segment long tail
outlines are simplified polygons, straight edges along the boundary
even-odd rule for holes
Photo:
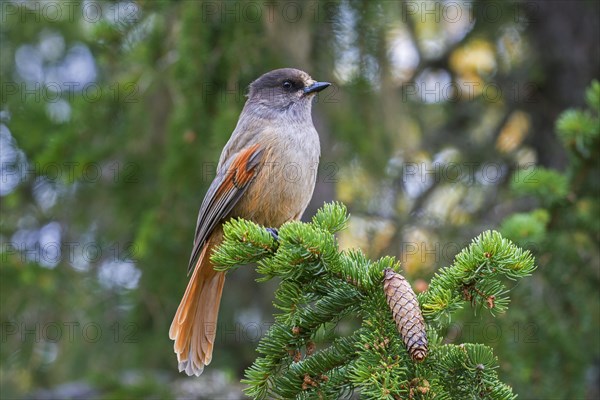
[[[215,271],[210,260],[212,244],[210,239],[203,249],[197,261],[192,275],[169,330],[169,337],[174,341],[174,348],[179,364],[179,372],[184,371],[189,376],[193,375],[198,376],[203,372],[204,367],[211,362],[213,347],[215,339],[218,313],[226,273]]]

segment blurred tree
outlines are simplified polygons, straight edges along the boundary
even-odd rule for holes
[[[598,245],[600,237],[600,206],[598,202],[600,166],[598,162],[600,155],[600,83],[595,80],[586,93],[587,109],[571,109],[562,113],[556,123],[557,137],[567,151],[569,162],[564,172],[542,168],[516,171],[510,184],[516,195],[535,198],[538,208],[528,212],[513,214],[502,222],[502,230],[508,237],[530,248],[538,255],[543,273],[530,285],[520,290],[534,290],[530,295],[524,295],[520,304],[527,305],[513,318],[507,318],[505,324],[514,328],[514,342],[503,341],[506,353],[510,358],[505,369],[515,370],[515,381],[524,387],[536,383],[531,390],[533,398],[596,398],[600,393],[599,367],[600,341],[597,334],[600,330],[600,296],[598,292],[600,281],[600,251]],[[560,378],[573,384],[555,387],[553,383]],[[535,354],[535,361],[519,354]],[[583,342],[575,344],[574,336],[581,338]],[[590,341],[583,341],[583,338],[596,338]],[[528,179],[523,178],[532,173]]]

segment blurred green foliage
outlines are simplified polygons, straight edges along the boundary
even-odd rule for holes
[[[600,237],[600,205],[598,201],[600,186],[597,178],[600,168],[597,161],[600,156],[600,109],[596,106],[600,101],[600,84],[594,80],[586,92],[587,104],[585,111],[567,110],[557,120],[556,129],[569,154],[571,162],[563,173],[539,168],[540,174],[533,184],[513,185],[516,194],[533,196],[544,207],[527,213],[513,214],[502,223],[502,231],[510,238],[534,250],[538,257],[543,278],[530,288],[533,292],[519,319],[514,319],[515,334],[534,335],[529,347],[512,346],[516,352],[525,351],[535,353],[537,370],[550,365],[573,379],[584,376],[588,379],[594,379],[587,366],[597,363],[600,343],[595,339],[585,344],[573,345],[573,338],[596,338],[600,328],[600,305],[597,288],[600,279],[598,267],[600,251],[597,245]],[[582,384],[569,387],[553,387],[552,376],[536,375],[536,368],[512,355],[511,368],[522,371],[519,378],[524,384],[532,379],[538,380],[542,388],[539,393],[541,398],[593,398],[594,392]],[[528,326],[525,332],[519,332],[523,320],[545,322]],[[549,344],[554,346],[546,352]]]
[[[248,83],[270,69],[287,66],[302,68],[316,78],[335,82],[335,87],[318,98],[313,115],[322,140],[323,155],[315,196],[304,217],[310,218],[323,202],[337,197],[348,205],[353,217],[339,239],[342,246],[363,248],[369,256],[397,255],[415,286],[424,286],[438,267],[449,264],[468,239],[497,226],[512,240],[532,250],[540,266],[537,276],[515,288],[510,313],[491,322],[483,315],[448,328],[445,342],[477,341],[494,347],[500,360],[499,377],[524,398],[597,398],[600,366],[598,275],[598,82],[584,95],[584,90],[600,71],[598,2],[451,2],[373,1],[290,2],[143,1],[132,2],[3,1],[0,5],[0,72],[1,208],[0,240],[1,398],[42,396],[61,397],[66,385],[77,383],[89,388],[87,397],[216,397],[241,388],[224,382],[236,382],[255,357],[254,347],[271,322],[273,285],[256,285],[253,273],[243,267],[228,276],[213,364],[197,382],[178,376],[167,329],[187,281],[185,274],[198,207],[214,173],[219,153],[234,128]]]

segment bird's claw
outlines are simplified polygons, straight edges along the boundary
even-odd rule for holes
[[[266,228],[267,232],[269,232],[275,241],[277,242],[279,241],[278,230],[275,228]]]

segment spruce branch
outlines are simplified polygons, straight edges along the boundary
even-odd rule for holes
[[[232,219],[223,227],[226,240],[218,247],[214,251],[211,258],[215,265],[216,270],[224,271],[229,270],[241,265],[253,263],[263,259],[265,257],[274,253],[277,247],[277,244],[270,233],[266,230],[253,222],[241,219]]]
[[[503,282],[504,278],[515,280],[529,275],[535,270],[534,259],[530,252],[521,249],[495,231],[486,231],[473,240],[471,244],[457,255],[452,266],[440,269],[431,280],[428,290],[418,295],[425,319],[441,328],[450,322],[452,314],[463,307],[465,302],[469,302],[474,306],[479,306],[489,309],[492,314],[503,312],[507,309],[508,301],[508,290]]]
[[[248,221],[232,220],[224,225],[224,243],[212,254],[212,259],[224,272],[246,263],[256,263],[261,280],[278,278],[281,282],[275,293],[274,305],[278,310],[274,323],[257,345],[259,356],[245,374],[246,394],[254,398],[338,398],[357,389],[363,398],[473,398],[514,399],[511,389],[499,381],[495,370],[497,363],[490,348],[482,345],[468,344],[461,346],[442,344],[440,332],[444,322],[466,302],[487,308],[494,313],[504,311],[508,305],[507,289],[502,281],[527,276],[535,269],[532,257],[496,232],[484,232],[457,256],[452,266],[439,271],[431,282],[428,290],[417,297],[399,272],[400,264],[388,256],[372,262],[359,250],[340,251],[334,234],[347,225],[348,215],[342,203],[329,203],[319,210],[310,223],[290,222],[280,228],[277,243],[266,229]],[[323,342],[323,332],[332,333],[332,327],[353,318],[354,331],[345,337],[334,332],[332,341]]]
[[[595,145],[600,135],[599,112],[600,114],[600,82],[594,80],[586,91],[586,101],[588,108],[587,110],[570,109],[563,112],[556,122],[556,130],[558,135],[566,149],[570,151],[575,157],[574,162],[577,158],[588,159],[593,158]]]
[[[492,399],[511,400],[516,398],[510,387],[499,382],[496,370],[498,366],[497,358],[493,354],[492,349],[487,346],[480,344],[467,343],[459,345],[450,344],[438,347],[432,354],[432,359],[440,367],[435,370],[434,375],[430,378],[432,383],[431,388],[432,392],[440,394],[439,398],[446,399]]]

